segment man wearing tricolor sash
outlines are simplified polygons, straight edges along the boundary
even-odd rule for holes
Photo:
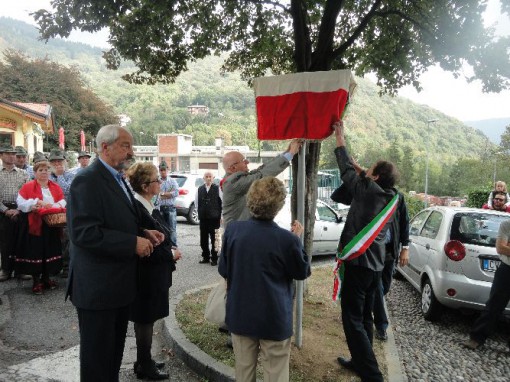
[[[361,377],[362,381],[384,381],[372,348],[373,334],[373,324],[372,309],[375,292],[380,281],[385,259],[385,242],[387,223],[392,220],[398,204],[398,195],[393,188],[398,175],[395,167],[391,162],[379,161],[368,170],[358,175],[346,149],[343,122],[339,121],[333,125],[337,144],[335,154],[341,174],[343,199],[350,199],[350,208],[340,240],[337,258],[339,262],[339,271],[343,278],[340,292],[343,328],[352,359],[338,357],[338,362],[343,366],[353,370]]]

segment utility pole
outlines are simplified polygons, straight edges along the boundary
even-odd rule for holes
[[[425,195],[425,199],[424,203],[425,207],[428,207],[428,183],[429,163],[429,159],[428,142],[425,142],[426,156],[426,161],[425,182],[425,189],[424,191]],[[438,119],[429,119],[427,122],[427,133],[430,129],[430,124],[438,121]]]

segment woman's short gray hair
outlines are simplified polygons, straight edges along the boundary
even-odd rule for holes
[[[121,128],[130,134],[128,135],[132,135],[130,131],[126,128],[116,124],[112,124],[101,127],[97,134],[96,139],[96,144],[97,152],[102,152],[102,143],[109,145],[113,144],[119,137]]]
[[[287,193],[283,182],[274,177],[265,177],[254,182],[251,186],[247,194],[247,207],[254,218],[265,220],[272,220],[283,207]]]

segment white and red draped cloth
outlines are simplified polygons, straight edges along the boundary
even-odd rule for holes
[[[253,83],[255,92],[258,130],[258,140],[281,140],[297,138],[312,140],[323,140],[332,134],[331,125],[340,119],[347,103],[349,96],[353,91],[356,85],[354,78],[350,70],[339,70],[335,71],[307,72],[268,77],[261,77],[254,79]]]

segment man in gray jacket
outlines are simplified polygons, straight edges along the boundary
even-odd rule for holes
[[[289,164],[293,157],[300,149],[302,141],[294,138],[289,145],[287,151],[267,163],[252,171],[247,170],[249,161],[239,152],[235,151],[226,153],[223,159],[223,166],[226,173],[220,184],[223,194],[223,224],[225,228],[230,221],[247,220],[250,216],[249,212],[246,206],[246,195],[252,183],[256,180],[268,176],[275,176],[281,173]]]

